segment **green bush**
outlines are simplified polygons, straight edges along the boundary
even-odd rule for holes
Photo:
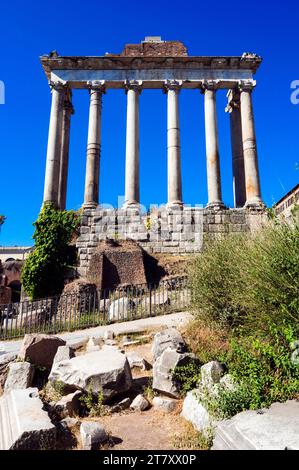
[[[185,395],[188,391],[193,390],[197,386],[200,376],[200,372],[201,364],[196,360],[190,362],[186,365],[180,366],[175,367],[173,374],[173,380],[180,385],[181,395]]]
[[[244,250],[247,241],[245,237],[234,235],[229,236],[231,237],[209,242],[205,246],[204,251],[196,257],[190,268],[189,279],[192,295],[192,303],[195,313],[196,318],[203,321],[207,325],[215,324],[221,327],[226,327],[239,324],[241,313],[238,295],[237,297],[235,292],[241,292],[244,287],[239,273],[240,269],[238,262],[240,251]]]
[[[256,409],[269,406],[276,401],[282,402],[299,396],[299,365],[292,359],[293,343],[299,340],[299,225],[294,216],[292,224],[273,218],[265,228],[254,235],[234,236],[217,241],[208,244],[203,253],[196,258],[191,268],[190,282],[195,320],[194,325],[200,325],[198,332],[193,331],[192,338],[198,338],[205,344],[209,344],[205,338],[203,325],[215,332],[222,330],[228,343],[221,348],[221,341],[214,352],[214,358],[224,362],[238,385],[236,389],[230,390],[220,387],[217,399],[207,398],[210,409],[222,418],[231,416],[240,411],[247,409]]]
[[[47,203],[43,207],[36,222],[34,223],[35,229],[33,237],[35,241],[35,249],[26,260],[22,270],[22,282],[25,292],[33,299],[54,296],[60,294],[64,285],[64,276],[67,268],[75,264],[76,260],[76,253],[74,247],[69,245],[79,225],[79,215],[72,211],[65,211],[57,210],[52,203]]]
[[[263,332],[269,321],[278,324],[287,321],[298,329],[299,309],[299,222],[294,220],[293,225],[275,222],[270,224],[265,228],[253,236],[231,236],[221,240],[209,243],[203,253],[196,258],[191,268],[190,277],[190,285],[195,316],[209,325],[213,322],[219,326],[233,328],[242,326],[246,327],[245,332],[256,331]]]

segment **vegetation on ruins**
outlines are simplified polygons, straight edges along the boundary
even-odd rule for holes
[[[80,220],[78,214],[73,211],[58,210],[52,203],[45,203],[34,225],[35,229],[33,237],[35,241],[35,249],[26,260],[22,270],[22,281],[25,292],[33,299],[53,296],[61,293],[64,285],[64,276],[67,269],[76,263],[76,256],[75,247],[70,244],[79,227]]]
[[[4,223],[6,218],[4,215],[0,215],[0,229],[1,231],[1,227]]]
[[[268,226],[253,236],[233,236],[208,243],[203,253],[195,258],[190,270],[190,283],[195,320],[187,333],[191,347],[202,361],[217,359],[225,364],[232,377],[238,385],[234,390],[221,389],[215,403],[210,400],[209,407],[222,417],[227,417],[246,409],[258,409],[276,402],[299,397],[299,361],[294,360],[294,351],[299,339],[299,221],[295,213],[292,223],[281,222],[272,216]]]

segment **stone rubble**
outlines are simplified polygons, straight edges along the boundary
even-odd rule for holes
[[[34,365],[46,368],[47,370],[51,370],[54,358],[57,352],[59,346],[65,346],[66,342],[62,339],[52,335],[40,334],[26,334],[23,341],[18,357],[22,360],[27,361]]]
[[[152,348],[153,358],[155,362],[161,354],[168,348],[170,348],[179,353],[183,353],[187,351],[187,347],[185,342],[182,336],[179,331],[174,328],[167,328],[161,332],[157,333],[154,337]]]
[[[76,392],[62,396],[60,400],[59,401],[55,403],[54,408],[55,412],[62,418],[71,417],[73,417],[79,414],[79,412],[81,404],[80,399],[82,395],[82,392],[78,390]]]
[[[135,411],[144,411],[149,408],[150,405],[147,399],[141,394],[140,394],[136,396],[132,403],[131,402],[130,408]]]
[[[56,429],[45,410],[42,402],[39,397],[37,388],[28,388],[26,389],[18,389],[12,390],[0,398],[0,450],[46,450],[55,448],[56,434]]]
[[[153,398],[153,405],[154,409],[165,412],[166,413],[170,413],[174,411],[177,405],[177,401],[173,399],[167,398],[157,397],[157,396]]]
[[[103,392],[104,401],[107,401],[116,396],[127,392],[131,389],[132,383],[132,377],[130,367],[128,362],[126,356],[113,347],[108,346],[104,346],[101,350],[78,356],[66,361],[54,364],[49,377],[51,383],[58,381],[68,390],[81,390],[87,392],[91,391],[96,394]]]
[[[82,446],[83,450],[90,450],[97,449],[100,445],[108,440],[108,436],[103,425],[101,423],[92,421],[83,421],[80,427],[80,431]]]
[[[190,353],[180,353],[175,350],[171,347],[169,347],[163,351],[163,352],[157,359],[154,363],[153,368],[153,389],[172,398],[179,398],[180,394],[181,385],[175,380],[174,375],[174,371],[176,367],[180,367],[185,366],[192,363],[197,363],[199,362],[195,355]]]
[[[73,358],[75,355],[74,349],[67,345],[63,346],[59,346],[57,350],[56,354],[54,357],[53,364],[66,360]]]
[[[139,368],[142,370],[150,370],[152,367],[150,363],[145,359],[137,354],[138,353],[131,351],[133,352],[127,352],[126,355],[127,358],[130,366],[132,370],[132,368]]]
[[[34,366],[27,362],[11,362],[8,367],[8,372],[7,377],[4,388],[4,393],[8,393],[10,391],[14,389],[26,389],[32,386],[33,379],[34,375]]]

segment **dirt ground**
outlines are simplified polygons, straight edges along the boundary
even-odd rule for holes
[[[115,413],[97,418],[92,418],[93,421],[99,421],[104,424],[106,430],[109,434],[110,438],[109,443],[105,448],[113,448],[113,450],[168,450],[175,449],[175,444],[176,436],[180,435],[184,427],[185,421],[180,415],[182,404],[182,400],[177,400],[177,406],[174,412],[170,413],[165,413],[156,410],[152,407],[145,411],[139,412],[128,410],[119,413]],[[142,371],[138,369],[133,369],[132,372],[134,383],[135,394],[144,390],[150,387],[152,371]],[[125,348],[126,351],[133,351],[137,354],[143,357],[152,365],[151,340],[148,344],[133,345]]]

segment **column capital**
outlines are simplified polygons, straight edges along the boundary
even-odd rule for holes
[[[240,92],[244,91],[248,91],[252,92],[252,91],[256,85],[256,81],[254,80],[240,80],[238,84],[238,88]]]
[[[132,90],[136,92],[141,93],[142,89],[143,80],[125,80],[124,85],[125,91],[128,92],[128,90]]]
[[[179,92],[182,86],[183,82],[182,80],[165,80],[163,85],[163,89],[164,93],[166,93],[170,90],[173,90]]]
[[[101,81],[96,80],[94,81],[87,81],[87,87],[89,91],[89,92],[94,91],[100,92],[101,93],[105,93],[106,91],[106,87],[105,80],[101,80]]]
[[[219,86],[220,80],[204,80],[199,86],[200,89],[203,94],[208,90],[211,91],[215,91],[217,90]]]
[[[50,80],[48,83],[51,91],[52,93],[54,89],[55,90],[61,92],[66,92],[68,89],[68,84],[66,81],[62,82],[58,81],[55,82]]]

